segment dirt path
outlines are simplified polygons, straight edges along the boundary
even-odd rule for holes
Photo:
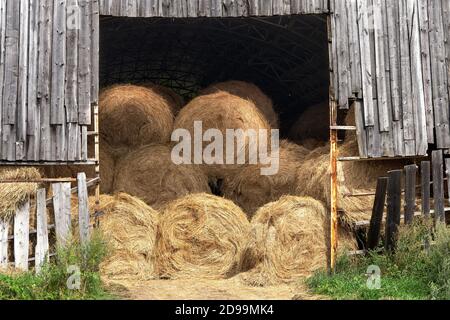
[[[313,300],[317,300],[318,298],[307,293],[307,290],[301,285],[283,285],[263,288],[261,287],[250,287],[242,284],[239,279],[234,278],[227,280],[159,280],[139,281],[121,280],[107,281],[108,287],[121,298],[136,300],[291,300],[295,297],[296,299]]]

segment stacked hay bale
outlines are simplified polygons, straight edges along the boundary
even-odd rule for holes
[[[307,155],[309,150],[283,139],[280,144],[279,155],[279,168],[277,173],[273,175],[261,175],[261,169],[265,166],[261,165],[250,165],[245,167],[236,175],[230,175],[226,176],[223,182],[223,190],[225,197],[231,199],[236,203],[241,206],[248,215],[250,219],[256,211],[262,206],[273,201],[277,200],[284,195],[293,195],[296,191],[297,179],[296,172]]]
[[[178,114],[179,111],[184,107],[185,103],[184,99],[173,90],[167,87],[157,84],[151,83],[147,83],[149,84],[144,84],[144,88],[145,87],[152,90],[157,94],[161,96],[170,107],[174,115]]]
[[[130,85],[118,85],[105,89],[100,96],[99,103],[100,106],[99,111],[100,133],[103,138],[114,148],[134,148],[153,143],[168,143],[172,132],[174,116],[171,108],[161,96],[154,91],[145,87]]]
[[[180,112],[175,120],[174,129],[186,129],[194,138],[194,128],[195,122],[201,122],[204,133],[207,129],[217,129],[226,138],[228,129],[236,130],[240,129],[244,131],[265,129],[269,133],[267,139],[269,140],[271,127],[264,116],[252,102],[226,92],[220,91],[219,92],[198,97],[194,99],[185,107]],[[211,177],[222,178],[233,174],[246,165],[235,164],[236,165],[216,164],[207,164],[202,166],[206,174]],[[259,138],[252,141],[247,137],[245,141],[245,150],[249,150],[251,146],[250,143],[258,144]],[[235,150],[234,163],[237,163],[238,154],[244,150]],[[248,157],[246,157],[246,162],[248,165]],[[203,147],[208,146],[205,142]]]
[[[308,107],[290,129],[289,134],[289,138],[296,143],[307,146],[311,149],[321,146],[329,140],[329,128],[330,120],[329,118],[330,114],[328,101]]]
[[[251,221],[252,228],[251,239],[244,255],[244,265],[251,270],[242,275],[243,282],[253,286],[260,286],[273,285],[281,283],[288,283],[299,277],[309,275],[316,270],[326,266],[327,256],[326,227],[326,210],[322,203],[314,199],[289,196],[285,196],[278,201],[266,205],[259,209]]]
[[[116,170],[116,177],[114,183],[114,188],[115,192],[126,192],[138,197],[143,200],[149,205],[156,209],[160,209],[171,201],[193,193],[210,193],[207,177],[198,166],[188,165],[177,165],[172,162],[171,157],[171,149],[169,145],[153,144],[139,149],[130,153],[118,162]]]
[[[274,110],[273,103],[271,99],[258,87],[254,84],[242,81],[227,81],[215,84],[214,84],[205,89],[201,91],[201,95],[206,95],[214,93],[222,92],[226,92],[244,99],[252,101],[255,105],[262,113],[266,118],[270,125],[274,128],[279,128],[279,120],[278,116]]]
[[[242,254],[248,241],[250,225],[245,215],[240,208],[230,201],[225,199],[206,194],[196,194],[187,196],[172,203],[166,208],[161,216],[158,227],[155,254],[155,266],[157,274],[161,277],[170,279],[200,277],[198,278],[218,279],[229,278],[237,274],[242,268]]]

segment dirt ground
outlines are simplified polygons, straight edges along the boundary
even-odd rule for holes
[[[237,278],[226,280],[200,280],[196,279],[188,280],[150,280],[146,281],[138,280],[104,280],[109,291],[123,299],[138,300],[290,300],[294,299],[299,300],[317,300],[322,298],[309,294],[303,284],[282,285],[267,287],[250,287],[245,285]]]

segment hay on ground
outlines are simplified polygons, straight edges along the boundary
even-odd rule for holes
[[[15,215],[16,210],[28,200],[30,196],[34,195],[37,191],[39,184],[37,183],[0,183],[0,219],[6,221]],[[41,175],[38,169],[26,167],[15,168],[11,167],[0,168],[0,180],[4,181],[13,180],[33,180],[40,179]]]
[[[148,83],[143,85],[143,86],[152,90],[157,94],[161,96],[170,107],[174,115],[178,114],[179,111],[184,107],[185,103],[184,98],[178,94],[172,89],[158,84],[150,83]]]
[[[100,210],[103,214],[100,219],[100,229],[111,246],[112,251],[110,256],[101,264],[101,273],[109,278],[120,279],[132,277],[135,278],[150,279],[154,278],[153,261],[152,259],[159,214],[140,200],[127,194],[121,193],[114,196],[102,195],[100,201]],[[91,207],[95,202],[93,196],[90,200]]]
[[[210,193],[207,176],[202,172],[198,166],[188,165],[178,165],[174,164],[171,158],[171,147],[164,145],[149,145],[132,152],[118,162],[116,169],[116,175],[113,188],[115,192],[126,192],[141,199],[152,207],[158,210],[171,201],[192,193]]]
[[[175,129],[185,129],[189,131],[194,138],[194,122],[198,121],[202,121],[203,132],[209,129],[218,129],[225,139],[227,133],[227,129],[242,129],[244,132],[251,129],[257,131],[261,129],[267,130],[268,134],[268,142],[270,142],[270,126],[261,112],[255,106],[251,101],[245,100],[234,95],[224,92],[220,92],[212,94],[198,97],[190,102],[187,106],[182,109],[175,120]],[[214,176],[221,178],[228,174],[234,174],[236,170],[243,166],[239,165],[211,164],[202,166],[202,167],[209,176]],[[246,153],[246,161],[248,162],[248,154],[250,147],[251,140],[247,138],[245,141],[245,149],[235,150],[235,164],[238,155],[245,151]],[[208,147],[209,143],[204,143],[204,147]],[[253,142],[258,144],[258,141]]]
[[[322,203],[311,198],[305,198],[290,196],[284,196],[279,201],[270,203],[259,209],[251,223],[252,229],[250,242],[245,254],[244,265],[252,270],[243,274],[242,278],[245,283],[254,286],[276,285],[282,283],[289,283],[300,277],[308,276],[318,269],[326,267],[327,257],[326,228],[325,224],[326,218],[326,210]]]
[[[125,147],[129,148],[133,148],[152,143],[165,143],[169,141],[172,131],[174,115],[170,106],[161,96],[154,91],[144,87],[129,85],[117,85],[104,90],[100,96],[99,103],[99,110],[100,132],[102,136],[109,144],[115,148]]]
[[[250,224],[242,210],[229,200],[205,194],[196,194],[187,196],[168,205],[162,215],[158,227],[155,253],[157,274],[162,278],[189,278],[196,277],[200,278],[217,279],[229,278],[235,275],[241,270],[242,262],[242,254],[248,239]]]
[[[205,89],[201,91],[200,95],[205,95],[209,94],[216,93],[223,91],[237,96],[244,99],[252,101],[256,106],[263,114],[273,128],[279,128],[279,120],[278,116],[274,110],[273,103],[271,99],[258,87],[254,84],[242,81],[235,81],[233,80],[220,83],[214,84]]]
[[[360,197],[349,197],[350,194],[357,194],[370,192],[374,192],[378,178],[386,175],[388,171],[403,168],[406,164],[405,160],[388,160],[384,161],[348,162],[338,162],[338,177],[339,189],[338,208],[341,213],[340,219],[346,225],[353,228],[355,222],[370,219],[374,200],[374,196]],[[313,152],[304,162],[297,171],[298,184],[296,194],[302,196],[309,196],[322,201],[328,208],[330,204],[330,164],[329,147],[324,147]],[[351,141],[343,144],[339,149],[342,156],[358,154],[356,142]]]
[[[326,142],[329,140],[329,127],[330,123],[329,116],[329,105],[327,101],[322,103],[308,107],[301,115],[291,128],[289,132],[289,138],[299,144],[307,144],[303,141],[313,139],[317,141],[321,141]]]
[[[223,192],[226,198],[230,199],[243,208],[250,219],[260,207],[270,202],[278,200],[281,196],[295,194],[296,189],[297,177],[292,173],[297,171],[308,152],[305,148],[283,139],[280,144],[279,163],[279,168],[278,173],[271,175],[261,175],[261,167],[269,167],[265,165],[250,165],[245,167],[235,175],[230,175],[225,178],[223,182]]]

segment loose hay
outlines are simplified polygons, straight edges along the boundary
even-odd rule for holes
[[[152,143],[165,143],[169,141],[172,131],[174,115],[171,108],[165,100],[158,94],[154,91],[147,88],[131,85],[117,85],[104,90],[100,96],[99,103],[99,111],[100,133],[109,144],[115,148],[125,147],[128,148],[133,148]]]
[[[206,94],[217,93],[221,91],[227,92],[231,94],[235,95],[244,99],[252,101],[256,106],[264,115],[270,124],[274,128],[279,128],[279,121],[278,116],[274,110],[272,101],[260,88],[255,85],[251,83],[240,81],[227,81],[220,83],[214,84],[203,90],[202,90],[200,94],[204,95]]]
[[[173,90],[170,88],[157,84],[152,83],[148,83],[143,85],[143,86],[152,90],[162,97],[171,108],[174,115],[175,115],[182,109],[185,104],[183,97],[178,94]]]
[[[207,176],[196,166],[190,165],[176,165],[172,162],[171,155],[171,147],[164,145],[150,145],[141,148],[131,153],[119,162],[116,169],[117,174],[114,183],[114,192],[126,192],[141,199],[149,205],[158,210],[171,201],[192,193],[210,193]]]
[[[38,183],[0,183],[0,220],[2,219],[6,221],[14,215],[17,209],[27,201],[31,195],[34,195],[37,191],[38,187]],[[6,181],[7,180],[34,180],[42,178],[40,172],[35,168],[26,168],[28,167],[18,168],[5,167],[0,169],[0,180]]]
[[[289,138],[294,141],[300,144],[306,144],[305,140],[306,141],[312,139],[318,141],[323,141],[325,142],[329,140],[329,126],[330,122],[329,117],[329,106],[328,102],[324,102],[316,105],[311,106],[305,110],[291,128],[289,132]]]
[[[271,128],[265,118],[252,102],[225,92],[219,92],[213,94],[197,97],[181,110],[175,121],[174,129],[185,129],[189,131],[194,138],[194,121],[201,121],[204,132],[209,129],[218,129],[225,138],[227,129],[242,129],[244,132],[250,129],[257,130],[264,129],[268,131],[269,136]],[[213,164],[201,166],[209,176],[214,176],[221,178],[228,174],[234,174],[237,169],[241,167],[240,165]],[[248,162],[249,139],[246,139],[246,148],[247,152],[246,161]],[[236,151],[235,164],[237,158],[237,154],[244,151],[243,149]],[[204,143],[205,148],[209,143]]]
[[[235,275],[241,270],[242,262],[242,254],[246,244],[250,228],[250,224],[242,210],[230,201],[225,199],[205,194],[197,194],[185,197],[170,204],[162,214],[158,228],[155,252],[156,260],[155,267],[158,275],[162,278],[189,278],[196,277],[200,278],[217,279],[229,278]]]
[[[388,171],[402,168],[406,164],[404,160],[350,162],[338,162],[338,179],[339,189],[338,208],[341,213],[340,220],[349,227],[353,229],[355,221],[370,220],[374,200],[374,196],[362,197],[349,197],[350,194],[357,194],[371,192],[375,190],[378,177],[386,175]],[[321,201],[329,208],[330,202],[330,162],[329,147],[324,147],[316,150],[307,158],[297,171],[298,183],[296,194],[303,196],[310,196]],[[350,141],[343,144],[339,149],[342,156],[357,155],[357,147],[355,141]]]
[[[284,196],[279,201],[270,203],[259,209],[252,221],[251,239],[245,254],[245,266],[253,268],[248,272],[243,274],[242,278],[245,283],[254,286],[265,286],[291,282],[302,276],[308,276],[315,271],[326,266],[327,257],[326,229],[325,224],[326,209],[320,202],[313,199],[289,196]]]
[[[261,168],[268,166],[258,165],[250,165],[245,167],[235,175],[230,175],[225,178],[223,182],[223,192],[226,198],[230,199],[243,208],[251,220],[251,218],[258,208],[270,202],[278,200],[281,196],[295,194],[296,189],[297,177],[293,173],[297,170],[308,153],[307,149],[283,139],[280,144],[279,171],[274,175],[261,175]]]
[[[112,254],[101,265],[101,273],[109,278],[120,279],[132,277],[135,278],[150,279],[154,278],[153,262],[152,258],[156,235],[156,230],[159,217],[159,214],[140,200],[127,194],[122,193],[114,196],[101,195],[100,206],[100,210],[104,213],[101,217],[100,229],[112,246]],[[91,205],[95,203],[95,198],[90,198]]]

